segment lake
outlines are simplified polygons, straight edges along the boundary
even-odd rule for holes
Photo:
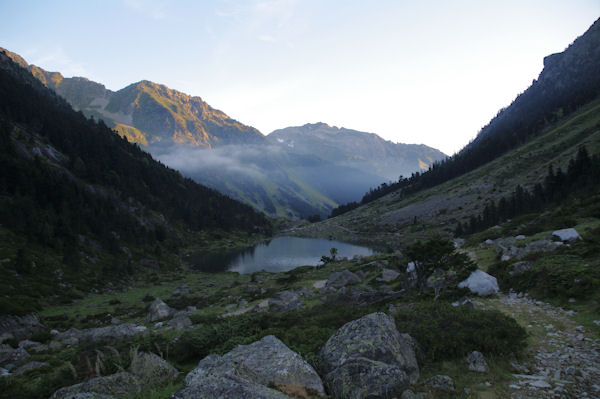
[[[323,255],[329,256],[331,247],[338,248],[337,258],[372,255],[375,251],[369,248],[333,240],[310,238],[290,237],[284,236],[275,238],[271,240],[246,249],[230,251],[209,253],[203,252],[191,254],[186,260],[197,270],[208,272],[217,272],[230,271],[245,274],[263,270],[271,272],[284,272],[300,266],[310,265],[315,266],[321,264],[320,260]]]

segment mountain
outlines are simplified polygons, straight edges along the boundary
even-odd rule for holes
[[[270,223],[265,217],[248,206],[198,184],[156,161],[147,153],[118,136],[102,122],[93,121],[74,111],[68,103],[44,86],[25,69],[13,62],[4,52],[0,52],[0,231],[2,235],[1,257],[10,261],[0,263],[1,283],[0,313],[36,308],[35,302],[19,303],[22,294],[30,298],[68,300],[75,292],[96,287],[105,287],[108,281],[122,280],[136,271],[177,265],[178,250],[193,242],[207,243],[226,234],[231,237],[270,232]]]
[[[323,123],[316,123],[276,130],[266,136],[270,143],[280,146],[290,152],[298,154],[310,154],[340,165],[371,173],[381,177],[382,181],[392,180],[396,181],[400,175],[409,175],[416,171],[425,170],[435,162],[446,158],[445,154],[433,148],[423,145],[395,143],[383,139],[376,134],[362,132],[350,129],[333,127]]]
[[[369,240],[390,242],[392,247],[408,240],[434,234],[453,235],[458,224],[476,225],[487,218],[485,212],[493,213],[502,198],[513,208],[507,214],[519,215],[528,209],[535,215],[542,211],[536,206],[518,204],[527,199],[554,207],[559,198],[582,202],[574,208],[555,215],[540,216],[540,224],[554,226],[552,220],[564,220],[565,215],[581,214],[596,218],[600,216],[592,205],[598,199],[598,186],[588,184],[598,177],[590,176],[581,188],[586,193],[583,197],[578,187],[569,185],[569,180],[576,179],[571,175],[582,147],[586,148],[590,158],[598,157],[600,150],[600,20],[597,20],[585,34],[575,40],[564,52],[546,57],[544,61],[545,66],[539,76],[525,92],[518,95],[511,105],[504,109],[483,128],[474,141],[453,156],[434,165],[427,171],[399,181],[388,194],[337,217],[312,227],[306,227],[297,234],[317,235],[358,241],[367,236]],[[548,195],[548,182],[552,182],[559,194]],[[564,190],[573,191],[574,199],[569,196]],[[578,173],[596,173],[595,169]]]
[[[424,169],[445,156],[440,151],[424,146],[396,144],[384,140],[376,135],[343,128],[339,129],[320,124],[279,130],[266,137],[257,130],[232,119],[222,112],[214,109],[200,98],[191,96],[149,81],[141,81],[114,92],[106,89],[103,85],[81,77],[65,78],[58,72],[49,72],[28,63],[17,54],[4,50],[6,54],[22,67],[27,69],[43,84],[68,101],[75,110],[79,110],[85,115],[102,121],[127,140],[138,144],[162,162],[181,171],[184,175],[271,215],[295,218],[304,218],[317,214],[324,216],[339,204],[360,199],[364,192],[383,183]]]
[[[175,143],[210,148],[228,144],[244,144],[264,142],[264,137],[259,131],[234,120],[222,112],[213,108],[199,97],[193,97],[159,84],[144,80],[114,92],[105,88],[105,86],[82,77],[64,78],[59,72],[49,72],[34,65],[29,65],[21,56],[0,48],[20,66],[27,69],[45,85],[67,100],[75,110],[80,110],[87,116],[102,119],[105,123],[131,142],[135,142],[145,146]]]

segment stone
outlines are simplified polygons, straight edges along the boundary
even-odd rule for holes
[[[133,356],[130,367],[130,372],[137,377],[142,386],[145,387],[163,383],[167,381],[175,380],[179,374],[178,370],[156,354],[144,352],[140,352]]]
[[[418,379],[419,371],[413,344],[406,335],[399,334],[393,318],[383,313],[373,313],[345,324],[329,339],[319,353],[318,364],[327,385],[334,397],[343,398],[381,397],[388,395],[399,395]]]
[[[10,373],[7,369],[0,367],[0,378],[3,377],[9,376],[10,374]]]
[[[18,343],[18,347],[21,348],[27,349],[33,347],[41,345],[41,343],[39,342],[28,340],[23,340]]]
[[[483,373],[488,372],[489,368],[485,359],[482,353],[477,351],[472,351],[467,357],[466,359],[468,370]]]
[[[467,288],[473,293],[475,293],[480,296],[487,296],[495,294],[499,292],[498,282],[496,278],[480,270],[474,270],[467,279],[459,283],[458,286],[460,288]]]
[[[326,287],[327,280],[319,280],[315,282],[314,282],[312,286],[315,289],[320,290]]]
[[[489,245],[493,245],[494,243],[494,241],[490,239],[486,239],[485,242],[485,244]]]
[[[167,322],[167,325],[176,330],[183,330],[191,327],[193,323],[189,317],[184,315],[180,315],[176,316]]]
[[[427,380],[425,384],[429,385],[435,389],[446,391],[454,391],[454,381],[449,376],[443,375],[436,375]]]
[[[171,399],[193,399],[197,398],[282,399],[291,397],[304,398],[325,397],[325,392],[320,378],[312,367],[307,363],[296,353],[292,351],[276,337],[270,335],[249,345],[240,345],[223,356],[210,355],[199,362],[198,366],[187,375],[181,389],[173,395]]]
[[[149,308],[147,318],[147,322],[154,322],[166,319],[173,315],[175,313],[174,309],[170,308],[168,305],[158,298],[156,298],[152,303]]]
[[[32,314],[30,314],[23,316],[0,316],[0,336],[7,334],[11,334],[14,339],[21,341],[30,338],[31,336],[44,330],[44,326],[39,321],[36,316]]]
[[[533,265],[531,262],[525,261],[519,261],[521,262],[517,262],[512,265],[512,269],[513,270],[509,271],[509,275],[513,276],[522,274],[533,269]]]
[[[45,367],[50,367],[50,363],[44,362],[32,361],[21,366],[14,370],[13,373],[15,375],[20,375],[30,371]]]
[[[82,340],[89,340],[96,343],[106,341],[119,340],[141,334],[145,333],[148,329],[144,326],[137,326],[134,324],[128,323],[130,324],[113,325],[104,327],[81,330],[73,328],[55,335],[55,339],[60,341],[65,345],[77,345]]]
[[[0,353],[0,365],[3,365],[11,363],[18,363],[22,362],[30,357],[30,354],[26,350],[22,348],[18,348],[14,349],[10,348],[9,350],[2,350]],[[4,366],[7,367],[9,366]]]
[[[346,269],[340,272],[336,272],[332,273],[327,281],[326,286],[328,288],[333,288],[338,289],[344,287],[348,285],[353,285],[358,284],[362,281],[359,276],[352,272]]]
[[[276,312],[285,312],[299,309],[304,305],[298,294],[291,290],[287,290],[276,293],[273,297],[269,299],[269,310]]]
[[[400,273],[394,270],[390,269],[382,269],[381,281],[386,282],[390,282],[396,280],[400,274]]]
[[[84,382],[67,387],[62,388],[56,391],[49,399],[70,399],[82,394],[94,394],[91,396],[78,396],[81,397],[88,397],[92,398],[102,397],[99,395],[109,395],[117,397],[121,397],[141,392],[141,386],[134,374],[127,372],[120,372],[115,374],[107,376],[93,378]]]
[[[552,233],[552,238],[563,242],[573,242],[579,240],[581,240],[581,236],[579,234],[575,229],[571,228],[567,228],[565,229],[557,230],[553,232]]]
[[[415,263],[411,261],[412,262],[408,262],[406,270],[406,273],[412,273],[416,272],[415,265]]]

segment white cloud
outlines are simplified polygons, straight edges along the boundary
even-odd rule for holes
[[[167,15],[165,10],[167,5],[167,1],[153,1],[131,0],[124,0],[124,4],[131,9],[155,20],[160,20],[165,19]]]
[[[79,76],[90,77],[89,72],[84,65],[74,61],[67,55],[63,48],[60,46],[42,53],[38,51],[33,51],[31,55],[31,59],[29,62],[50,71],[58,71],[64,76],[68,77],[73,76]]]

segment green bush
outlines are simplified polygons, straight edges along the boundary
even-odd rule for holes
[[[416,339],[425,355],[430,361],[463,357],[472,351],[477,350],[487,354],[495,354],[499,355],[518,352],[526,346],[526,332],[515,320],[496,311],[486,311],[453,306],[444,302],[434,302],[432,303],[423,303],[401,308],[395,316],[396,323],[400,332],[409,334]]]

